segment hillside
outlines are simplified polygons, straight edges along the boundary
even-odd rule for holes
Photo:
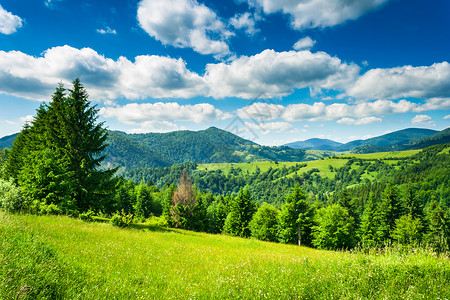
[[[51,216],[10,215],[0,212],[0,236],[7,237],[0,239],[0,298],[5,299],[262,299],[335,299],[380,299],[421,298],[425,295],[432,299],[446,298],[450,293],[448,282],[450,264],[448,260],[423,251],[404,253],[394,251],[362,253],[324,251],[290,245],[285,245],[219,235],[213,235],[135,223],[131,229],[122,229],[103,223],[86,223],[74,218]]]
[[[0,138],[0,148],[11,148],[12,145],[14,141],[18,134],[19,133],[15,133],[15,134],[10,135]]]
[[[407,145],[411,144],[415,140],[428,136],[432,135],[438,132],[438,131],[428,129],[412,128],[401,130],[390,133],[380,136],[364,140],[355,140],[340,146],[335,149],[337,151],[348,151],[358,147],[367,145],[379,147],[394,146]],[[385,148],[382,150],[386,151],[387,149]]]
[[[304,141],[300,141],[289,143],[282,146],[287,146],[296,149],[302,149],[323,150],[333,150],[342,145],[342,143],[337,142],[327,139],[312,138]]]
[[[163,133],[129,134],[111,131],[108,141],[109,145],[105,152],[110,154],[106,162],[112,165],[119,165],[124,167],[128,170],[138,167],[161,167],[189,161],[203,163],[213,163],[228,162],[232,163],[270,160],[277,161],[301,161],[305,159],[305,151],[286,147],[276,147],[262,146],[221,129],[212,127],[205,130],[197,131],[179,131]],[[316,159],[322,157],[327,153],[319,153],[315,155],[308,152],[308,159]]]

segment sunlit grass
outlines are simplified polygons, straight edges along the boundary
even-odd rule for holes
[[[391,253],[385,255],[324,251],[290,245],[284,245],[218,235],[213,235],[141,225],[128,229],[118,229],[106,223],[87,223],[66,217],[24,216],[5,217],[1,214],[0,237],[8,239],[2,232],[9,230],[26,232],[27,236],[55,251],[55,265],[66,266],[68,279],[64,280],[57,276],[52,280],[66,288],[68,298],[99,299],[147,298],[168,299],[234,299],[238,298],[257,299],[263,298],[280,299],[313,298],[319,299],[390,298],[450,297],[450,263],[447,259],[420,252],[407,254]],[[0,262],[8,260],[0,248]],[[10,280],[5,274],[1,273],[3,282]],[[0,298],[5,295],[0,287]],[[71,280],[76,284],[69,288]],[[33,252],[24,255],[38,255]],[[84,284],[79,286],[80,278]]]

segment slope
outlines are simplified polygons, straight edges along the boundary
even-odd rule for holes
[[[327,139],[312,138],[304,141],[300,141],[289,143],[282,146],[287,146],[296,149],[304,149],[323,150],[333,150],[338,147],[342,145],[342,143],[337,142]]]

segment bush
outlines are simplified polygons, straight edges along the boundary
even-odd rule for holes
[[[114,214],[109,222],[114,226],[122,228],[126,227],[131,223],[133,219],[133,215],[131,214],[125,214],[123,210],[122,211],[119,215],[119,213]]]
[[[61,209],[56,205],[52,203],[48,205],[41,205],[40,208],[40,214],[46,215],[44,214],[51,215],[62,215],[63,213]]]
[[[95,214],[94,213],[94,212],[90,210],[84,213],[79,214],[79,218],[84,221],[89,222],[93,222],[94,220],[93,218]]]
[[[5,211],[12,212],[26,211],[29,207],[29,203],[22,194],[20,188],[15,185],[12,181],[7,181],[0,179],[0,208],[4,209]]]

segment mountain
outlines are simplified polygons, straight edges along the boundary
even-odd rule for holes
[[[422,138],[438,133],[438,131],[429,129],[411,128],[407,129],[401,130],[390,133],[380,136],[364,140],[355,140],[340,146],[335,149],[337,151],[345,151],[352,150],[359,147],[364,146],[372,146],[369,148],[380,149],[380,147],[385,147],[390,150],[388,146],[397,146],[393,148],[400,146],[410,145],[416,140]]]
[[[15,139],[19,133],[15,133],[15,134],[10,135],[0,138],[0,148],[11,148],[12,145]]]
[[[104,152],[109,154],[105,162],[111,166],[122,166],[129,170],[138,167],[160,167],[189,161],[203,163],[216,163],[229,162],[234,163],[270,160],[275,161],[301,161],[305,159],[305,151],[286,147],[276,147],[262,146],[221,129],[212,127],[205,130],[197,131],[178,131],[163,133],[129,134],[117,131],[110,131],[107,148]]]
[[[339,146],[343,144],[338,142],[337,142],[327,139],[312,138],[307,140],[294,142],[283,145],[284,146],[290,147],[294,149],[302,149],[321,150],[333,150]]]
[[[434,145],[441,144],[450,143],[450,127],[446,129],[429,136],[418,139],[413,142],[410,148],[413,149],[420,149],[428,147]]]

